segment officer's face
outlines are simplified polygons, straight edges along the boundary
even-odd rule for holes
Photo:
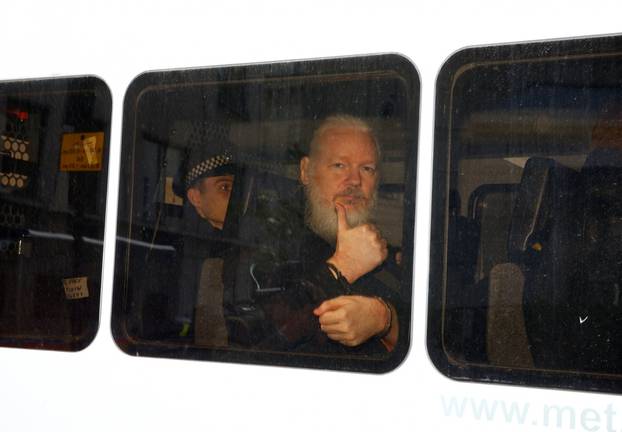
[[[189,200],[196,210],[200,217],[207,220],[213,226],[218,229],[222,229],[224,224],[225,218],[234,178],[233,174],[220,176],[208,177],[201,180],[194,186],[188,189],[187,194]]]

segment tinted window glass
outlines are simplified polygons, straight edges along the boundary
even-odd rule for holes
[[[0,82],[0,278],[2,285],[0,292],[0,345],[7,346],[74,351],[86,347],[95,336],[98,326],[111,104],[109,89],[100,79],[90,77]]]
[[[418,77],[412,65],[401,56],[389,55],[195,70],[144,73],[133,82],[126,95],[113,318],[113,331],[117,344],[129,354],[375,371],[394,368],[406,354],[409,338],[418,91]],[[352,240],[348,250],[360,253],[348,262],[336,258],[331,271],[326,261],[334,255],[338,217],[334,206],[339,200],[344,211],[340,229],[365,238]],[[353,309],[365,330],[357,333],[343,331],[341,317],[330,322],[344,307]],[[314,223],[305,222],[305,209],[315,186]],[[316,130],[324,124],[324,130],[311,153],[308,147]]]
[[[618,380],[621,367],[620,283],[622,178],[622,38],[612,37],[469,49],[458,52],[445,64],[438,78],[436,126],[428,347],[436,365],[451,377],[576,388],[622,389]]]

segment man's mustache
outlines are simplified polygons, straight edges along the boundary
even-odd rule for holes
[[[364,194],[359,188],[353,187],[347,187],[346,189],[336,194],[335,197],[352,197],[358,199],[366,199],[365,195]]]

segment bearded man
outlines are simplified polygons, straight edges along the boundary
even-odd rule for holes
[[[291,307],[285,314],[282,308],[267,308],[277,325],[279,333],[290,341],[301,342],[301,334],[308,336],[304,344],[310,350],[324,352],[349,352],[374,353],[391,351],[397,342],[399,329],[397,313],[393,303],[399,296],[393,288],[386,285],[387,276],[379,277],[396,257],[393,252],[389,255],[387,243],[376,226],[369,221],[375,203],[379,177],[380,150],[371,128],[363,120],[350,116],[340,115],[327,118],[316,130],[310,144],[309,154],[300,160],[300,179],[306,195],[305,228],[300,237],[302,269],[296,292],[298,296],[294,301],[291,296],[285,300]]]

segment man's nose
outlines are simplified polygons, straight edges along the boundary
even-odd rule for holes
[[[359,186],[361,183],[361,176],[360,171],[356,168],[350,168],[348,171],[348,175],[347,180],[348,184],[354,186]]]

